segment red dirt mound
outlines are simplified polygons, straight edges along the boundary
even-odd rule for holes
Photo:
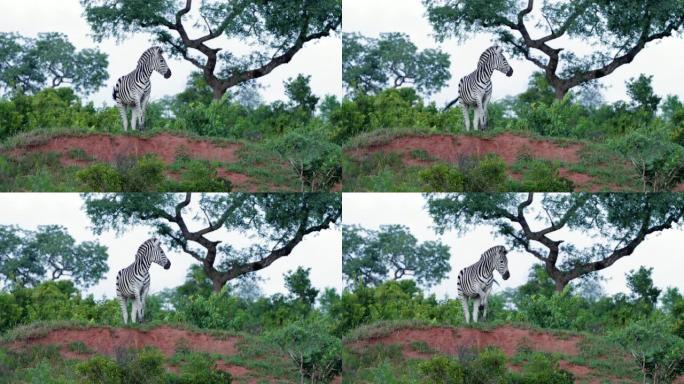
[[[503,326],[490,331],[486,331],[470,328],[410,328],[398,330],[388,335],[355,342],[350,345],[352,349],[362,348],[368,345],[381,344],[404,344],[404,354],[410,357],[418,357],[423,356],[420,352],[413,351],[410,347],[411,342],[422,341],[435,350],[445,353],[455,355],[464,348],[472,348],[479,349],[489,346],[498,346],[509,356],[513,356],[520,345],[526,345],[534,350],[548,352],[557,352],[570,355],[575,355],[579,353],[577,344],[581,339],[577,337],[571,337],[564,340],[546,333],[531,330],[515,328],[510,326]]]
[[[166,356],[172,356],[178,347],[183,346],[195,351],[228,355],[232,355],[237,352],[236,345],[240,337],[230,337],[223,339],[215,338],[206,334],[165,326],[144,331],[135,329],[98,327],[79,329],[59,329],[52,331],[47,334],[13,342],[9,346],[14,349],[22,349],[31,345],[59,345],[62,353],[68,352],[67,345],[76,342],[82,342],[89,350],[99,354],[115,356],[117,349],[124,348],[141,348],[148,346],[157,348]]]
[[[407,156],[406,161],[411,163],[410,152],[417,149],[426,151],[430,155],[443,161],[454,162],[465,156],[479,156],[489,153],[495,153],[502,157],[508,164],[514,164],[521,153],[529,153],[532,157],[553,160],[558,160],[570,163],[574,163],[579,161],[578,151],[583,147],[577,144],[563,147],[548,141],[530,139],[508,133],[505,133],[492,138],[483,138],[468,136],[435,135],[427,136],[406,136],[397,138],[387,143],[372,145],[351,151],[351,156],[358,157],[377,152],[397,152]],[[421,162],[413,160],[414,164]]]
[[[28,144],[12,151],[11,154],[18,157],[30,152],[48,152],[67,153],[76,149],[81,149],[91,158],[99,161],[112,162],[122,157],[139,156],[146,154],[156,154],[168,164],[173,162],[179,153],[184,153],[192,158],[225,162],[233,162],[237,160],[236,152],[242,147],[237,144],[229,144],[225,146],[220,146],[206,141],[196,140],[169,134],[162,134],[147,138],[127,136],[113,136],[101,134],[94,134],[86,136],[68,136],[54,137],[47,141],[34,144]],[[69,160],[74,164],[79,161]],[[66,159],[62,161],[70,161]]]

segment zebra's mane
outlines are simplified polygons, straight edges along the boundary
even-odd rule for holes
[[[140,57],[138,62],[138,66],[142,65],[145,60],[149,57],[154,57],[154,55],[159,54],[162,52],[161,48],[157,46],[155,46],[148,48]]]
[[[139,247],[135,255],[136,260],[141,256],[143,249],[144,248],[149,245],[154,243],[154,242],[158,240],[155,238],[150,238],[142,243]]]
[[[491,247],[481,254],[480,260],[484,260],[485,258],[486,257],[490,255],[490,253],[496,249],[501,249],[502,247],[505,251],[505,247],[500,245],[496,245],[496,246]]]
[[[490,56],[495,55],[498,53],[497,51],[499,47],[498,45],[493,45],[485,50],[481,55],[478,61],[478,66],[481,65],[484,60],[485,56],[489,55]]]

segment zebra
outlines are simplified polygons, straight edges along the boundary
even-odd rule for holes
[[[133,299],[131,314],[131,322],[135,323],[137,317],[141,322],[144,316],[145,299],[148,294],[150,285],[150,277],[149,270],[152,263],[156,263],[168,270],[171,264],[161,247],[160,241],[155,238],[151,238],[141,244],[135,256],[135,261],[127,267],[120,270],[117,275],[116,282],[116,291],[122,312],[124,324],[127,324],[128,312],[127,308],[129,299]]]
[[[466,132],[470,130],[470,121],[469,108],[474,108],[473,125],[475,130],[481,127],[483,130],[487,129],[487,111],[492,92],[492,85],[491,78],[495,69],[503,73],[508,77],[512,77],[513,71],[503,54],[503,50],[499,45],[494,45],[483,52],[480,57],[475,71],[461,78],[458,89],[459,93],[458,97],[447,105],[445,110],[452,106],[460,99],[460,106],[463,113]]]
[[[462,269],[459,273],[457,281],[457,290],[464,312],[466,323],[470,323],[470,315],[468,305],[468,298],[473,298],[473,321],[477,323],[479,310],[483,310],[483,319],[487,316],[488,298],[494,281],[493,271],[497,270],[506,281],[510,276],[506,254],[508,253],[505,247],[498,245],[486,250],[481,256],[479,261],[469,266]]]
[[[132,130],[136,130],[136,126],[139,121],[141,129],[144,129],[146,107],[151,93],[151,84],[150,77],[155,70],[167,79],[171,76],[171,72],[163,56],[162,48],[154,46],[148,49],[141,55],[135,70],[119,78],[113,89],[113,99],[117,103],[123,123],[124,132],[128,130],[128,109],[132,109],[131,120],[131,124]]]

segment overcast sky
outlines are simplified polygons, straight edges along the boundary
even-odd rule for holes
[[[439,93],[431,97],[438,105],[442,105],[456,97],[458,83],[461,77],[475,70],[480,54],[495,42],[490,34],[479,34],[462,43],[453,38],[438,45],[433,35],[433,30],[425,15],[425,9],[420,0],[343,0],[343,32],[357,32],[370,37],[378,37],[381,32],[401,32],[409,35],[413,43],[420,49],[439,48],[450,55],[452,77],[447,86]],[[649,43],[632,63],[621,67],[600,82],[608,87],[603,91],[604,99],[610,102],[627,99],[625,81],[642,73],[654,75],[653,84],[655,92],[659,95],[675,94],[684,99],[684,78],[681,74],[682,63],[684,59],[684,39],[677,37],[670,37],[658,43]],[[508,95],[515,95],[525,90],[530,75],[537,67],[525,60],[508,60],[514,69],[514,74],[510,79],[500,73],[495,73],[493,79],[493,99],[497,100]],[[592,48],[586,42],[572,41],[563,41],[560,45],[558,41],[549,44],[554,47],[563,47],[574,52],[591,52]]]
[[[344,193],[343,198],[343,225],[356,224],[369,229],[377,230],[381,224],[399,224],[407,226],[412,234],[420,241],[437,240],[451,248],[451,271],[446,279],[428,291],[441,298],[446,297],[456,298],[456,281],[458,273],[461,269],[478,261],[483,252],[494,245],[505,244],[504,239],[491,234],[491,226],[481,226],[461,236],[455,231],[448,231],[440,236],[435,233],[432,218],[425,209],[426,203],[422,195],[415,193]],[[636,250],[632,255],[621,259],[600,274],[608,280],[603,282],[604,291],[608,294],[628,291],[625,280],[625,273],[637,269],[642,265],[654,268],[653,275],[654,284],[661,288],[673,286],[684,292],[684,281],[681,277],[681,272],[684,268],[684,231],[671,229],[654,236],[650,235]],[[496,272],[495,277],[502,286],[494,286],[494,293],[509,287],[516,287],[526,282],[530,268],[538,260],[524,252],[515,250],[508,254],[510,278],[504,281]],[[575,244],[589,245],[591,240],[584,234],[570,234],[566,232],[562,237]]]
[[[132,263],[136,252],[140,244],[150,237],[149,227],[134,227],[119,237],[113,232],[106,232],[99,236],[95,235],[90,229],[90,221],[82,209],[83,204],[79,194],[71,193],[24,193],[12,194],[6,193],[0,195],[0,225],[16,225],[22,228],[34,230],[40,225],[56,224],[66,227],[69,233],[77,242],[88,241],[97,241],[108,248],[108,258],[109,271],[104,279],[86,291],[98,297],[115,297],[115,278],[118,271]],[[290,255],[276,261],[270,266],[256,273],[263,281],[260,285],[265,295],[288,292],[284,285],[283,274],[300,266],[311,269],[310,276],[313,285],[321,291],[326,287],[333,287],[340,291],[342,287],[341,266],[341,233],[338,227],[307,236]],[[172,264],[168,271],[157,265],[151,267],[151,293],[156,293],[165,288],[175,287],[183,283],[188,268],[197,261],[184,253],[165,250]],[[242,234],[225,232],[221,234],[220,240],[237,247],[247,246],[251,240]],[[213,240],[220,239],[209,237]]]
[[[98,104],[114,105],[111,99],[111,89],[119,77],[133,70],[140,55],[151,46],[148,34],[137,34],[119,43],[112,39],[104,41],[100,44],[94,42],[90,35],[90,27],[82,16],[83,10],[78,0],[0,0],[0,32],[17,32],[25,36],[34,37],[40,32],[60,32],[66,34],[71,42],[79,49],[88,48],[98,48],[109,56],[109,78],[107,85],[88,98]],[[302,73],[311,76],[311,86],[314,93],[320,96],[328,94],[342,95],[341,80],[341,40],[338,35],[307,43],[302,50],[298,52],[290,63],[278,67],[270,74],[258,80],[258,84],[266,88],[259,91],[265,101],[285,100],[283,81]],[[158,99],[166,95],[174,95],[184,89],[188,76],[196,67],[184,60],[176,59],[169,62],[173,75],[168,81],[158,74],[152,76],[152,99]],[[221,46],[225,51],[242,51],[244,47],[234,41]]]

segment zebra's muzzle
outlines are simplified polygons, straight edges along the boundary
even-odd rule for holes
[[[509,271],[506,271],[502,276],[504,280],[505,280],[509,279],[510,275]]]
[[[170,261],[166,261],[168,262],[164,265],[164,269],[167,270],[169,269],[171,265]]]
[[[171,71],[169,70],[164,74],[164,78],[168,79],[169,78],[171,77]]]
[[[508,72],[506,74],[507,77],[511,77],[513,74],[513,70],[511,67]]]

